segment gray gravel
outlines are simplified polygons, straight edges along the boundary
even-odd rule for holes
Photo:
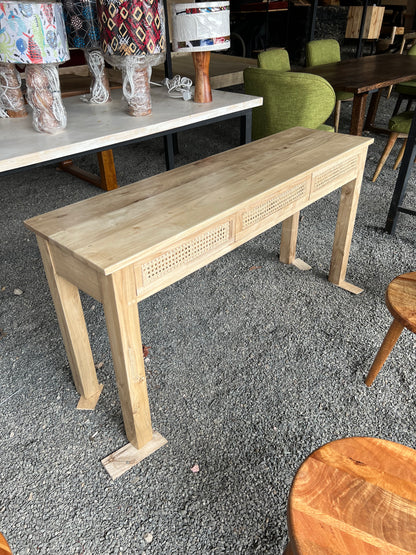
[[[347,275],[350,281],[366,289],[359,297],[348,293],[327,282],[339,192],[333,193],[303,211],[297,254],[314,268],[306,273],[278,263],[280,225],[140,304],[143,342],[151,348],[146,364],[153,425],[169,443],[113,483],[99,461],[126,443],[102,309],[94,299],[82,296],[96,364],[103,363],[97,374],[105,387],[94,412],[75,411],[77,399],[35,239],[21,224],[28,218],[97,194],[101,191],[49,165],[1,177],[1,247],[0,430],[1,462],[0,529],[9,541],[14,554],[164,554],[281,554],[286,542],[286,505],[290,484],[299,465],[310,452],[326,442],[350,435],[379,436],[416,448],[415,336],[405,331],[372,388],[366,388],[363,380],[392,319],[384,303],[384,292],[392,277],[415,269],[416,219],[402,214],[395,237],[383,231],[397,172],[393,170],[392,155],[375,185],[370,180],[387,137],[377,136],[368,156]],[[180,134],[179,165],[238,145],[238,122],[232,120]],[[114,150],[119,181],[122,185],[164,171],[162,138]],[[394,107],[395,98],[382,100],[377,123],[385,125]],[[85,169],[96,170],[96,155],[86,155],[77,160]],[[352,104],[342,106],[341,131],[347,132]],[[416,207],[416,186],[414,176],[409,187],[407,205]],[[198,463],[200,472],[190,471]]]

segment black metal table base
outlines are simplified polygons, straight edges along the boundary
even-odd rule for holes
[[[386,223],[385,230],[390,234],[394,234],[396,229],[400,213],[404,213],[415,216],[416,214],[416,210],[403,206],[403,202],[405,197],[409,178],[413,168],[416,151],[416,146],[415,142],[416,138],[416,110],[415,112],[410,129],[406,146],[399,172],[392,198]]]

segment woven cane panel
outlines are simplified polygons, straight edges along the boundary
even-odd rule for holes
[[[314,191],[335,183],[351,172],[356,173],[357,171],[358,159],[356,155],[343,161],[339,162],[335,165],[322,171],[322,172],[315,174],[312,187]]]
[[[288,190],[278,193],[273,197],[269,199],[265,202],[258,205],[243,214],[242,219],[242,229],[244,229],[259,222],[276,213],[293,203],[304,198],[308,189],[308,182],[306,179]]]
[[[191,240],[185,242],[161,255],[142,265],[142,271],[143,285],[151,283],[177,269],[209,253],[230,241],[232,234],[231,222],[225,222],[210,229],[197,236]]]

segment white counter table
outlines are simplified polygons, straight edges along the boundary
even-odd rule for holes
[[[251,135],[251,109],[262,104],[262,98],[247,95],[214,90],[212,103],[202,104],[170,98],[165,87],[151,86],[152,114],[144,117],[133,117],[128,115],[126,104],[123,100],[121,90],[112,90],[112,102],[102,105],[83,103],[78,96],[63,99],[67,112],[67,128],[55,135],[37,133],[32,126],[31,114],[23,119],[0,119],[0,172],[5,172],[29,166],[43,164],[53,160],[62,161],[85,152],[97,152],[100,166],[101,178],[77,170],[72,166],[72,162],[64,163],[61,167],[107,190],[116,188],[117,184],[111,147],[164,135],[166,163],[167,169],[172,169],[174,165],[173,135],[179,131],[235,117],[241,117],[241,143],[249,142]]]

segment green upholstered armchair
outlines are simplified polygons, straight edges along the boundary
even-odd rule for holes
[[[268,69],[283,72],[290,71],[291,69],[289,57],[288,52],[284,49],[273,49],[259,53],[258,58],[258,67],[264,69]]]
[[[306,47],[306,63],[308,67],[337,62],[341,60],[340,49],[339,43],[333,39],[322,39],[309,42]],[[335,131],[338,133],[341,105],[342,101],[350,100],[354,99],[352,93],[345,91],[336,91],[336,104],[334,118],[334,123]]]
[[[245,93],[263,97],[263,106],[253,109],[253,118],[252,139],[258,139],[292,127],[299,126],[315,129],[334,130],[329,126],[324,124],[333,111],[335,104],[335,92],[329,83],[323,78],[313,74],[290,72],[280,72],[258,68],[246,68],[244,72]]]

